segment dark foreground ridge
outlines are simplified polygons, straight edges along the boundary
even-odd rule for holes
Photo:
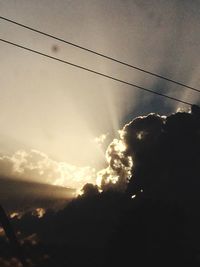
[[[48,210],[42,218],[35,217],[31,212],[27,213],[21,218],[14,217],[11,222],[18,236],[28,264],[32,266],[50,267],[101,266],[184,266],[200,266],[200,134],[200,110],[197,106],[193,106],[190,113],[180,112],[164,117],[154,114],[137,118],[123,128],[122,140],[126,145],[126,150],[121,154],[111,153],[110,167],[114,169],[119,176],[119,182],[111,186],[102,182],[103,192],[99,193],[96,187],[90,184],[84,186],[84,194],[73,200],[63,209],[57,212]],[[1,266],[19,266],[14,260],[8,244],[2,236],[0,242]],[[122,171],[128,164],[130,156],[133,162],[130,180],[125,187],[121,186],[126,176]]]

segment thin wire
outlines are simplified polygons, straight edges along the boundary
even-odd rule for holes
[[[22,49],[26,50],[33,53],[38,54],[45,57],[58,61],[71,66],[81,69],[86,71],[103,77],[119,82],[136,88],[153,94],[170,99],[171,100],[182,103],[188,105],[193,105],[193,104],[179,99],[174,97],[169,96],[161,93],[156,92],[146,88],[140,86],[135,84],[131,83],[125,81],[103,73],[78,65],[71,62],[66,61],[49,55],[29,48],[15,43],[9,41],[4,39],[0,39],[0,41],[10,45],[15,46]]]
[[[200,90],[198,89],[177,81],[169,78],[144,69],[140,67],[135,66],[117,59],[101,53],[87,48],[71,42],[60,38],[50,34],[44,32],[25,25],[10,19],[0,16],[0,20],[1,19],[27,29],[45,36],[52,38],[56,40],[75,47],[81,49],[107,59],[118,63],[131,68],[150,75],[167,81],[186,88],[200,93]]]

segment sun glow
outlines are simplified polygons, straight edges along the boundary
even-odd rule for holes
[[[88,166],[84,167],[77,167],[73,165],[68,164],[64,162],[60,162],[62,163],[58,163],[58,168],[57,170],[59,174],[59,177],[53,183],[54,185],[69,186],[69,182],[70,183],[72,187],[76,185],[75,189],[76,188],[81,188],[85,183],[89,182],[93,182],[95,181],[96,169]]]
[[[108,167],[99,170],[89,165],[87,166],[78,166],[62,161],[57,161],[51,158],[46,154],[40,151],[33,149],[29,151],[19,150],[9,156],[7,155],[0,156],[0,175],[16,179],[53,185],[76,189],[76,195],[81,195],[81,190],[85,184],[90,183],[97,185],[100,191],[102,188],[102,183],[116,185],[121,177],[126,181],[130,175],[130,171],[132,167],[132,160],[129,156],[125,155],[126,146],[122,139],[114,139],[108,147],[106,152],[104,154],[108,163]],[[102,146],[109,134],[103,134],[93,140],[99,145]],[[38,210],[37,212],[39,217],[43,216],[43,210]],[[15,213],[11,216],[17,216]],[[102,151],[103,154],[103,147],[101,147]]]

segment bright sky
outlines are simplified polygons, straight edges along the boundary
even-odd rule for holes
[[[44,58],[5,44],[0,43],[0,153],[13,153],[20,149],[35,149],[43,152],[55,160],[62,161],[79,166],[100,166],[104,160],[104,150],[94,140],[105,133],[111,139],[124,122],[140,113],[174,111],[178,104],[142,93],[129,87]],[[200,50],[200,26],[199,1],[184,1],[100,0],[34,0],[12,0],[6,1],[0,0],[0,15],[86,47],[158,73],[200,88],[199,74]],[[164,88],[163,94],[171,90],[171,95],[192,101],[198,99],[198,95],[188,94],[184,89],[145,75],[102,59],[16,26],[4,21],[0,20],[0,37],[90,68],[115,76],[151,89],[160,90]],[[56,53],[51,49],[55,44],[59,48]]]

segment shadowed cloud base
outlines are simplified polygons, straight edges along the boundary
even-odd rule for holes
[[[107,150],[108,168],[101,177],[100,183],[101,193],[96,185],[86,184],[83,188],[83,194],[74,199],[64,208],[58,211],[47,210],[43,216],[39,217],[29,211],[20,218],[15,216],[10,220],[16,232],[29,266],[138,266],[200,266],[200,251],[199,247],[200,233],[199,227],[200,221],[199,207],[200,203],[200,167],[199,163],[200,157],[200,110],[197,106],[193,106],[190,112],[179,112],[166,117],[153,114],[135,119],[125,126],[120,133],[120,138],[112,143]],[[2,262],[9,263],[13,256],[8,244],[2,234],[0,245]]]

